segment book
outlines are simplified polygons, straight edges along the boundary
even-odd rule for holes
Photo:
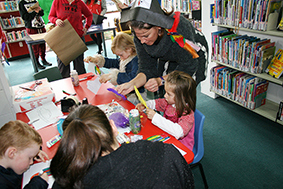
[[[266,70],[267,73],[272,76],[278,79],[279,78],[280,78],[283,72],[283,50],[281,49],[279,49],[276,53],[275,55],[268,66]]]
[[[257,73],[263,73],[266,69],[270,63],[274,56],[275,51],[276,49],[275,45],[274,47],[275,42],[268,44],[262,47],[261,49],[260,56],[258,64]]]

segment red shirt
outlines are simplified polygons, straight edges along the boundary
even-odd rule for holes
[[[85,18],[86,16],[86,23],[84,27],[87,29],[91,26],[92,20],[92,14],[84,2],[80,0],[75,0],[71,3],[68,2],[68,0],[54,0],[52,4],[50,12],[48,17],[49,21],[55,24],[56,24],[56,20],[59,19],[63,20],[68,19],[68,20],[80,37],[82,37],[84,32],[81,30],[83,30],[82,19],[83,14]]]
[[[96,4],[95,1],[96,0],[90,0],[92,1],[88,4],[87,5],[88,9],[89,8],[91,12],[95,14],[100,15],[102,10],[101,4],[101,0],[97,0]]]

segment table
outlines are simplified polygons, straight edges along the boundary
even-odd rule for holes
[[[102,40],[103,44],[104,52],[105,57],[107,57],[107,52],[105,43],[104,32],[107,31],[113,31],[113,35],[115,38],[116,32],[116,26],[108,26],[104,24],[99,24],[101,25],[91,25],[87,32],[87,35],[92,34],[98,33],[102,33]],[[35,45],[45,43],[45,40],[43,39],[44,35],[40,34],[37,35],[43,36],[41,38],[33,40],[30,36],[27,36],[24,38],[29,50],[29,52],[32,62],[34,70],[34,72],[38,72],[38,68],[36,62],[36,60],[33,49],[32,50],[32,45]],[[33,34],[36,35],[38,34]],[[44,34],[46,34],[45,32]]]
[[[88,100],[89,104],[97,105],[110,103],[113,99],[125,108],[129,110],[136,108],[132,103],[126,100],[123,100],[119,97],[113,93],[108,91],[107,88],[114,86],[110,83],[102,84],[102,85],[95,96],[87,87],[87,80],[81,81],[79,87],[74,87],[71,82],[71,78],[66,78],[60,80],[54,81],[50,83],[55,95],[56,100],[60,100],[67,95],[62,92],[63,89],[69,93],[76,93],[76,96],[80,102],[86,97]],[[41,134],[43,141],[43,149],[49,156],[51,159],[55,155],[59,142],[50,148],[46,148],[46,142],[58,133],[57,127],[56,123],[52,125],[48,126],[37,131]],[[142,124],[141,133],[140,131],[139,135],[143,135],[143,140],[151,136],[165,133],[166,132],[153,125],[149,119],[144,115],[141,122]],[[183,156],[189,164],[193,161],[194,156],[193,152],[172,136],[168,134],[171,138],[164,143],[171,143],[180,149],[187,153]],[[28,117],[23,113],[18,113],[16,118],[25,122],[29,121]],[[91,73],[87,73],[85,74],[79,75],[79,78],[82,78],[93,74]],[[95,77],[90,80],[95,80],[96,76]]]

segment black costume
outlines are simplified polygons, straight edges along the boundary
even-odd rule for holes
[[[194,182],[192,174],[189,165],[183,157],[173,145],[160,142],[152,142],[143,140],[138,142],[123,145],[113,152],[100,158],[89,170],[86,174],[83,179],[84,188],[93,188],[97,189],[102,188],[124,189],[152,188],[166,188],[170,189],[175,188],[182,188],[186,189],[193,188]],[[53,186],[54,189],[60,189],[56,182]]]

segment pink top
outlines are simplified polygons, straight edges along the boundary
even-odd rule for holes
[[[156,103],[155,108],[158,111],[164,112],[163,118],[164,117],[169,120],[180,125],[183,130],[183,137],[178,140],[191,150],[193,150],[194,142],[194,132],[195,128],[194,113],[192,110],[191,113],[180,117],[180,118],[177,117],[176,108],[169,104],[167,102],[164,98],[160,99],[156,99],[155,102]]]

